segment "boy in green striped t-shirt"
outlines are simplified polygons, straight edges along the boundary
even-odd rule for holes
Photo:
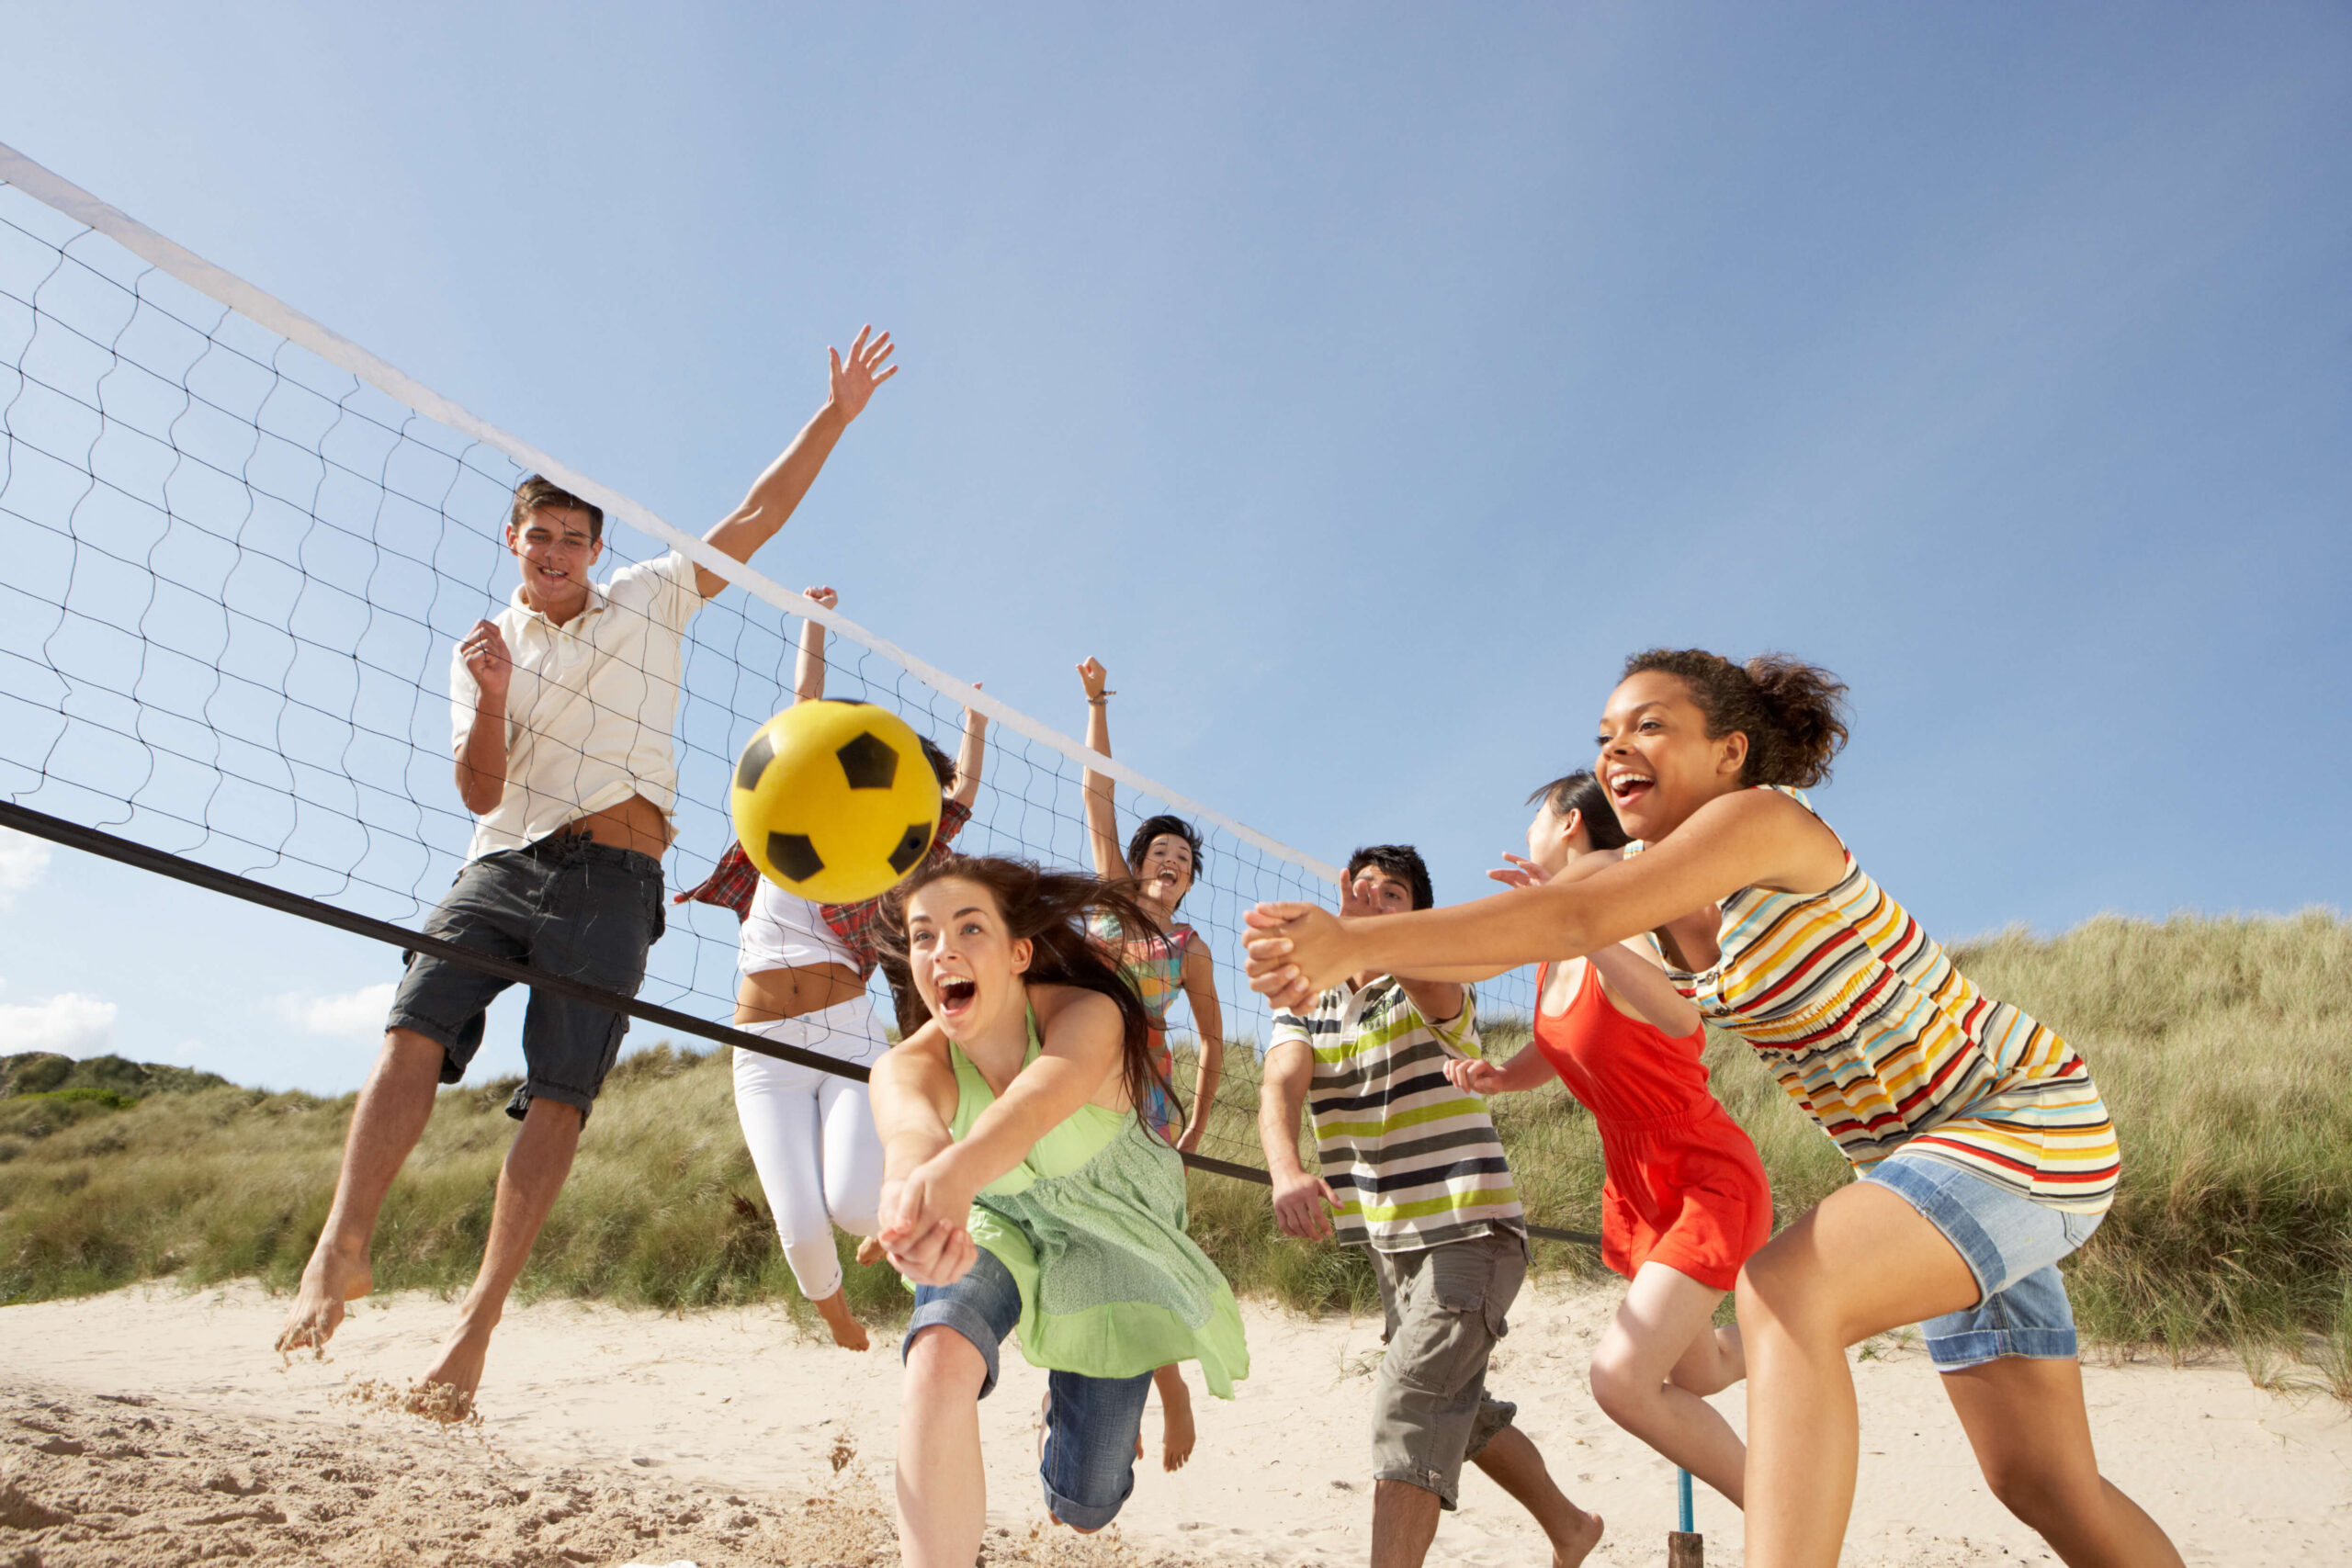
[[[1306,1016],[1277,1014],[1265,1063],[1260,1123],[1280,1228],[1301,1240],[1333,1236],[1370,1249],[1385,1310],[1387,1348],[1375,1385],[1373,1568],[1419,1568],[1433,1540],[1440,1512],[1456,1506],[1461,1463],[1469,1459],[1530,1510],[1552,1541],[1560,1568],[1575,1568],[1599,1541],[1601,1522],[1560,1494],[1533,1444],[1510,1423],[1516,1407],[1486,1394],[1486,1367],[1527,1269],[1525,1223],[1511,1173],[1482,1100],[1444,1078],[1446,1058],[1479,1055],[1474,1000],[1464,986],[1362,973],[1322,995]],[[1434,897],[1425,863],[1410,845],[1382,845],[1356,850],[1342,884],[1342,914],[1369,917],[1431,907]],[[1297,1144],[1301,1105],[1312,1111],[1322,1178],[1304,1170]]]

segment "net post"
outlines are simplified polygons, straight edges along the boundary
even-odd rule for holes
[[[1677,1468],[1678,1529],[1668,1534],[1668,1568],[1703,1568],[1703,1537],[1695,1531],[1692,1479],[1688,1470]]]

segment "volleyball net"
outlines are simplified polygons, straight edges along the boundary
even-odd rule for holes
[[[453,786],[449,674],[454,644],[508,603],[517,571],[502,536],[515,484],[536,471],[605,511],[604,575],[675,550],[732,583],[687,623],[673,738],[679,790],[664,881],[673,892],[701,884],[733,841],[728,784],[751,731],[792,702],[799,631],[810,620],[825,627],[826,694],[887,706],[954,757],[968,709],[989,720],[978,791],[956,850],[1090,868],[1082,772],[1095,768],[1117,783],[1121,834],[1160,811],[1185,818],[1204,839],[1196,884],[1180,910],[1214,959],[1227,1067],[1194,1163],[1260,1179],[1255,1067],[1271,1020],[1243,979],[1243,914],[1261,899],[1333,900],[1339,870],[1117,762],[772,580],[585,475],[462,409],[325,328],[0,145],[0,823],[382,941],[434,951],[416,931],[462,865],[474,824]],[[653,1028],[788,1055],[731,1030],[739,925],[728,908],[673,902],[631,1013]],[[1506,1033],[1532,1006],[1521,971],[1481,989],[1482,1015]],[[1197,1036],[1181,1001],[1170,1019],[1181,1097],[1190,1101]],[[1148,744],[1150,715],[1129,708],[1117,716],[1127,745]],[[790,529],[762,553],[771,562],[801,554]]]

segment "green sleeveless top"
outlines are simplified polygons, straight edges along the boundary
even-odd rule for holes
[[[1230,1399],[1234,1381],[1248,1375],[1248,1356],[1238,1310],[1227,1280],[1186,1235],[1186,1181],[1179,1155],[1135,1115],[1088,1103],[1040,1137],[1023,1160],[977,1194],[967,1223],[973,1240],[998,1258],[1018,1284],[1023,1304],[1018,1335],[1023,1355],[1034,1366],[1093,1377],[1127,1378],[1182,1360],[1198,1360],[1211,1393]],[[980,1072],[951,1041],[948,1048],[959,1091],[950,1135],[959,1143],[996,1097]],[[1033,1010],[1023,1067],[1042,1051]]]

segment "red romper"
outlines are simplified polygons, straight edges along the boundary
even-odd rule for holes
[[[1603,1191],[1603,1262],[1629,1280],[1645,1261],[1658,1261],[1713,1289],[1732,1290],[1741,1265],[1770,1236],[1773,1216],[1768,1179],[1751,1139],[1711,1094],[1702,1058],[1704,1026],[1679,1039],[1619,1010],[1604,992],[1589,962],[1569,1007],[1555,1016],[1542,1011],[1550,964],[1539,970],[1533,1043],[1570,1090],[1593,1114],[1601,1139],[1606,1172]]]

